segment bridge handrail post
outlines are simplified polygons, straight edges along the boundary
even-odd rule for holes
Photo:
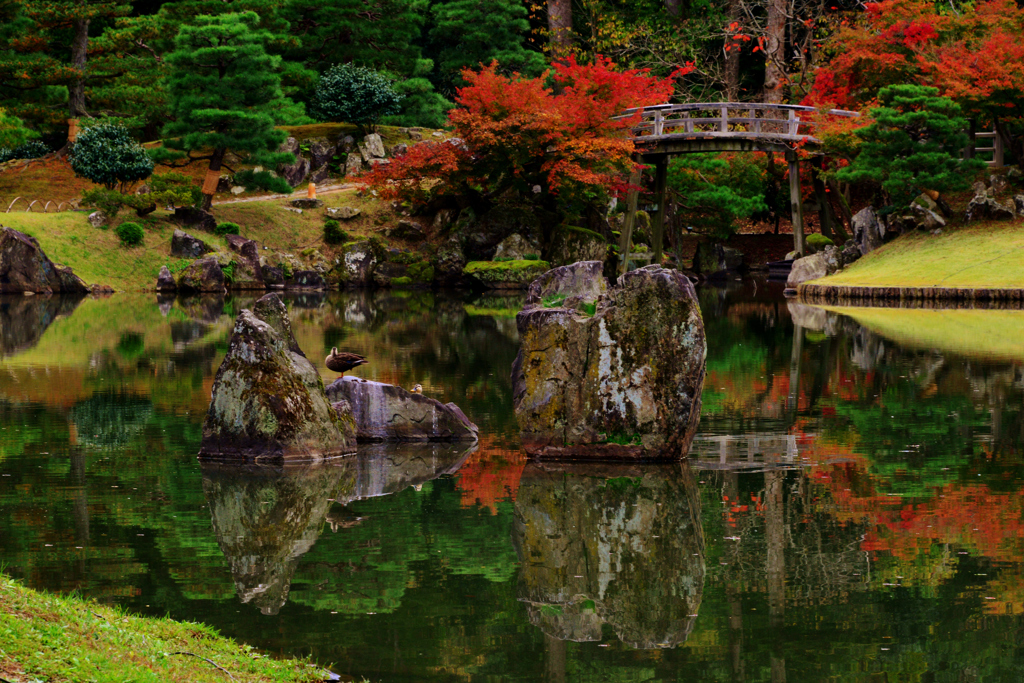
[[[799,124],[800,122],[797,116],[796,110],[790,109],[788,113],[789,125],[788,134],[796,137],[799,133]]]
[[[1004,153],[1003,142],[997,128],[994,133],[993,142],[993,155],[992,166],[996,168],[1000,168],[1004,166]]]
[[[653,133],[655,136],[659,136],[663,135],[664,129],[664,114],[660,111],[656,111],[654,115],[653,128]]]
[[[728,132],[728,107],[723,105],[720,109],[721,117],[720,130],[723,134]]]

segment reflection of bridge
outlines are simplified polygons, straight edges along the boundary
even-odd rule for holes
[[[655,166],[655,193],[658,210],[652,221],[653,262],[660,263],[663,239],[668,159],[677,154],[703,152],[774,152],[784,154],[788,163],[794,245],[797,251],[804,251],[804,229],[797,148],[816,154],[821,141],[812,134],[819,122],[811,115],[820,111],[812,107],[775,104],[718,102],[714,103],[667,104],[627,110],[622,117],[640,116],[641,122],[632,129],[637,161]],[[625,224],[621,233],[620,255],[625,269],[636,215],[637,195],[636,190],[629,192]],[[814,187],[823,227],[831,222],[824,183],[815,175]],[[856,117],[859,113],[845,110],[828,110],[819,112],[822,117]],[[636,171],[629,183],[634,187],[639,186],[641,176]]]
[[[730,470],[761,471],[807,467],[813,464],[808,453],[813,445],[814,435],[804,434],[800,436],[783,432],[755,432],[739,435],[696,435],[689,450],[689,462],[695,470]]]

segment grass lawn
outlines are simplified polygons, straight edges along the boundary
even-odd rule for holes
[[[250,648],[220,636],[209,626],[163,619],[128,616],[124,611],[75,598],[38,593],[0,574],[0,677],[12,683],[41,680],[56,683],[68,681],[132,681],[138,683],[252,681],[321,681],[325,679],[324,671],[307,661],[271,659]]]
[[[1013,361],[1024,361],[1024,311],[1002,310],[948,309],[942,310],[871,307],[842,307],[828,306],[823,308],[852,318],[873,332],[911,348],[941,351],[974,358]]]
[[[865,256],[839,273],[812,282],[816,285],[894,287],[1007,288],[1024,288],[1024,221],[1006,221],[975,224],[951,228],[936,236],[926,232],[913,232],[902,236]]]

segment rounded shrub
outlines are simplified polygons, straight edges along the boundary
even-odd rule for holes
[[[0,148],[0,163],[15,159],[33,159],[40,158],[48,154],[53,150],[45,143],[39,140],[29,140],[13,148]]]
[[[323,239],[326,244],[340,244],[349,241],[349,235],[341,228],[340,223],[336,220],[330,219],[325,222],[323,232]]]
[[[137,246],[143,242],[144,234],[143,228],[140,224],[133,222],[126,222],[121,224],[115,229],[115,233],[120,239],[124,246]]]
[[[154,168],[154,163],[145,150],[129,133],[125,127],[114,124],[102,123],[86,129],[79,134],[72,149],[71,166],[76,174],[109,189],[124,192],[133,184],[150,176]]]
[[[214,233],[218,235],[226,235],[231,234],[236,235],[240,234],[240,227],[238,224],[231,222],[219,222],[214,229]]]
[[[383,117],[399,113],[402,96],[395,92],[389,79],[371,68],[355,66],[351,64],[333,65],[320,76],[313,95],[312,109],[313,115],[323,121],[355,123],[362,126],[373,125]]]

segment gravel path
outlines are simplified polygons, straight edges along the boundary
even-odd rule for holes
[[[214,205],[222,205],[263,201],[269,201],[279,199],[285,199],[306,197],[304,193],[294,193],[290,195],[280,194],[267,195],[237,199],[223,200],[213,202]],[[327,185],[317,188],[317,195],[326,194],[355,188],[359,186],[354,183],[344,183],[340,184]]]

